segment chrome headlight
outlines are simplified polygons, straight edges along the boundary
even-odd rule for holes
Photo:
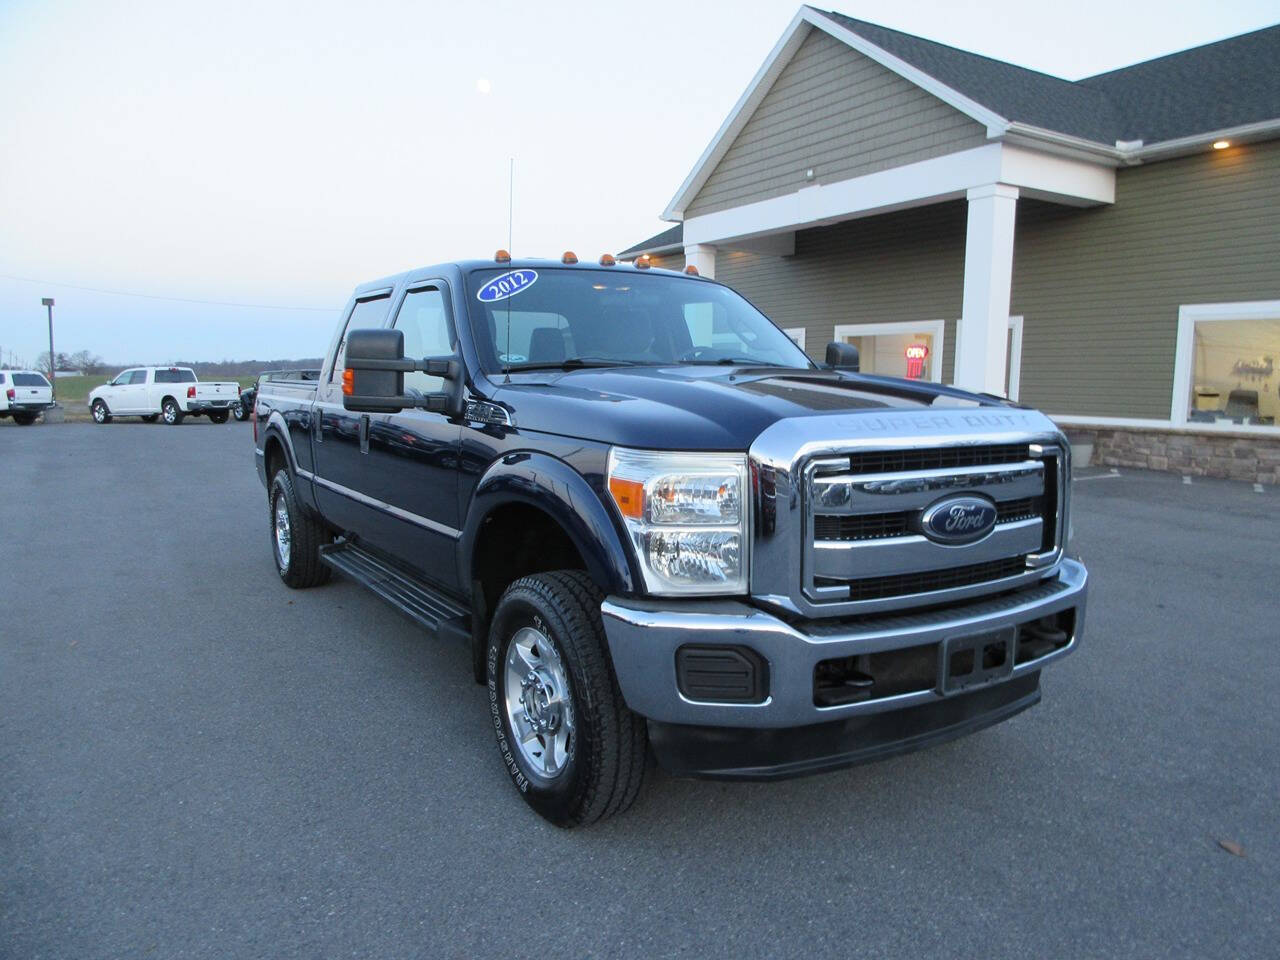
[[[745,454],[707,453],[669,453],[612,448],[608,466],[608,489],[624,520],[649,593],[657,595],[743,594],[747,592],[748,505],[747,467]]]

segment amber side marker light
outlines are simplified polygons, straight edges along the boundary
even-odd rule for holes
[[[1229,148],[1231,144],[1229,140],[1217,140],[1212,145],[1214,150],[1221,150]]]
[[[345,367],[342,376],[342,394],[350,396],[354,394],[354,369]]]
[[[685,266],[683,273],[694,276],[699,276],[699,271],[695,265],[691,264]]]
[[[628,518],[639,519],[643,512],[643,484],[637,481],[612,476],[609,480],[609,487],[610,493],[623,515]]]
[[[575,253],[571,251],[565,251],[562,256],[562,263],[567,264],[577,264],[579,261]]]
[[[511,260],[511,255],[506,249],[498,249],[495,253],[494,260],[499,263],[509,263]]]
[[[599,264],[603,266],[614,266],[616,262],[615,257],[612,255],[607,253],[602,255],[599,260]]]

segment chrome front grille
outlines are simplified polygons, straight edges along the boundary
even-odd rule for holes
[[[801,590],[815,604],[863,604],[907,598],[924,602],[953,591],[995,588],[1038,569],[1057,546],[1058,448],[1035,444],[1000,444],[996,445],[872,451],[812,459],[804,468],[805,536]],[[941,544],[924,535],[920,518],[925,509],[946,496],[977,493],[996,504],[995,528],[975,544]]]
[[[761,433],[750,449],[752,487],[751,594],[758,603],[810,621],[857,616],[943,604],[1029,586],[1055,569],[1065,540],[1069,455],[1065,439],[1051,420],[1036,411],[995,405],[951,408],[936,406],[781,419]],[[984,496],[996,505],[996,528],[977,542],[946,546],[922,535],[921,513],[945,497],[964,494]]]

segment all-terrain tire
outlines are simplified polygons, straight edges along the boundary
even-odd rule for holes
[[[91,408],[91,414],[96,424],[109,424],[113,419],[105,402],[100,400],[95,400]]]
[[[278,573],[285,584],[294,589],[310,588],[328,583],[332,570],[320,560],[319,548],[332,541],[329,531],[316,517],[305,512],[298,503],[290,475],[287,469],[280,469],[274,474],[270,489],[268,518],[272,549]],[[278,512],[284,510],[288,536],[288,549],[283,549],[280,542]]]
[[[647,729],[645,720],[628,709],[618,686],[609,655],[600,610],[602,594],[585,572],[567,569],[520,578],[506,589],[494,612],[486,652],[486,666],[491,715],[499,751],[509,776],[528,804],[548,821],[563,827],[586,825],[629,809],[641,790],[647,761]],[[523,754],[514,737],[506,699],[506,661],[509,646],[521,628],[530,626],[549,638],[567,673],[573,728],[568,756],[561,770],[551,780],[540,775]]]

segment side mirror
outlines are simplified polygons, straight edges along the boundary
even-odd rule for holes
[[[828,343],[825,356],[826,364],[833,369],[858,372],[860,368],[860,357],[858,348],[851,344],[833,341]]]
[[[348,332],[342,383],[344,409],[359,412],[398,412],[406,408],[422,407],[428,410],[456,415],[461,413],[463,402],[463,380],[460,361],[452,357],[415,360],[404,357],[403,332],[395,329],[368,329]],[[440,377],[451,384],[447,392],[424,395],[416,391],[407,394],[404,387],[404,373],[417,371]]]

